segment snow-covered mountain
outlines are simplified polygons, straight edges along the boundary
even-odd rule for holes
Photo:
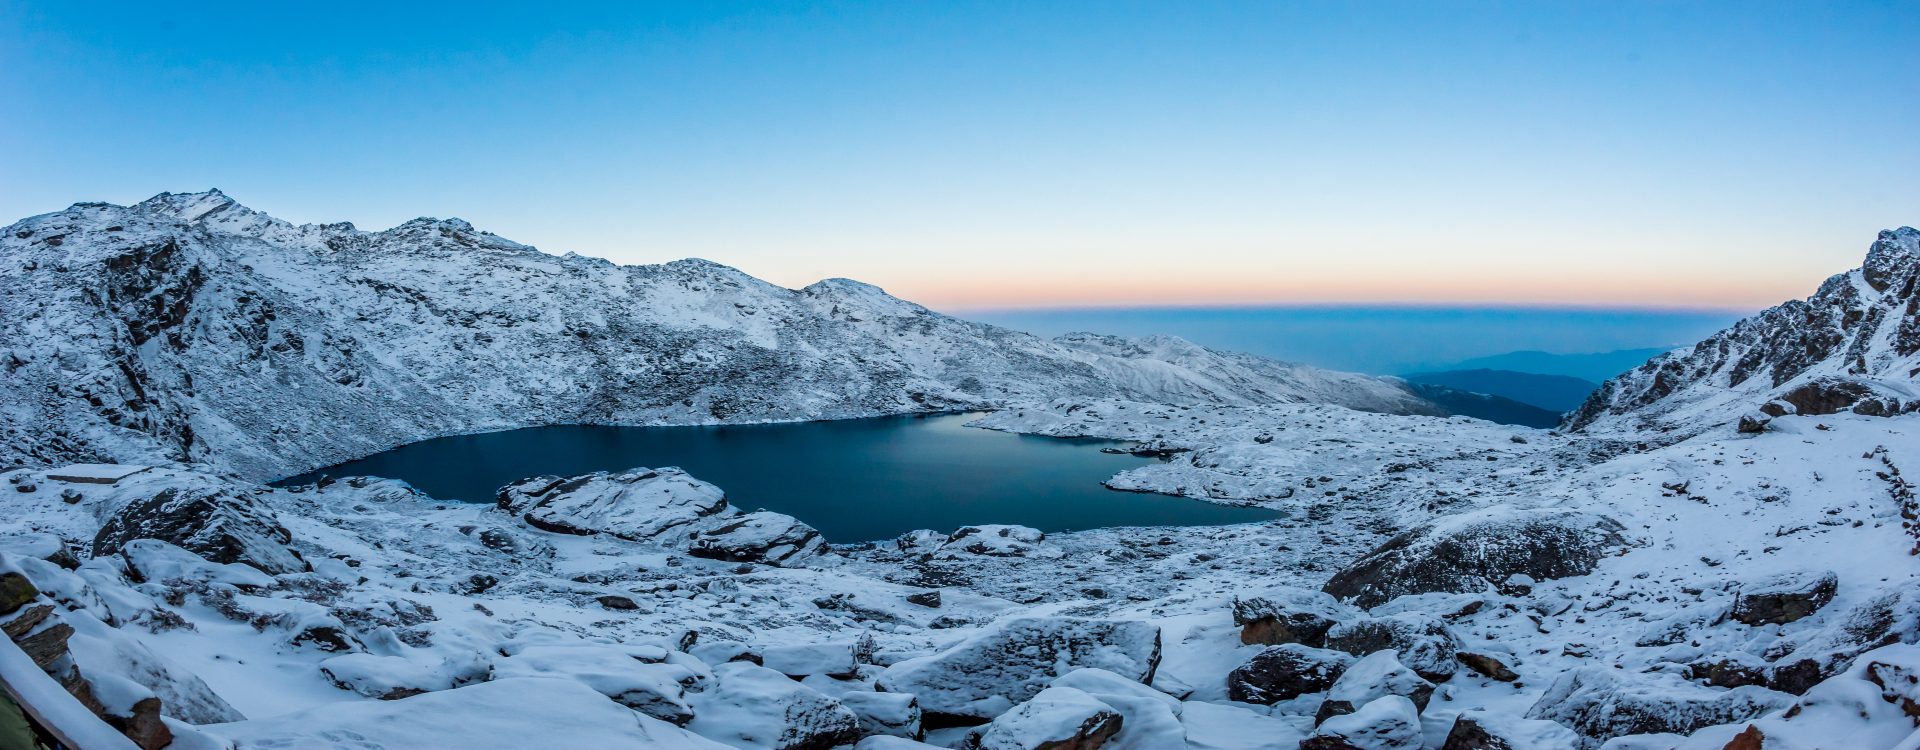
[[[1817,415],[1848,409],[1863,413],[1886,414],[1920,409],[1920,300],[1920,231],[1906,227],[1880,232],[1861,267],[1829,278],[1812,297],[1784,303],[1741,321],[1687,349],[1669,352],[1607,382],[1566,419],[1565,427],[1584,430],[1647,429],[1688,434],[1748,416],[1752,428],[1764,419],[1790,413]]]
[[[1177,403],[1265,404],[1310,401],[1392,413],[1440,413],[1396,381],[1216,352],[1172,338],[1132,340],[1080,335],[1054,341],[941,315],[858,282],[836,278],[791,291],[702,259],[633,267],[575,255],[553,256],[452,220],[417,219],[385,231],[363,232],[347,224],[291,225],[211,192],[161,195],[131,207],[89,202],[13,224],[0,237],[0,441],[0,464],[41,464],[78,459],[203,461],[258,479],[290,474],[432,436],[553,423],[674,424],[817,419],[984,407],[1073,395]]]

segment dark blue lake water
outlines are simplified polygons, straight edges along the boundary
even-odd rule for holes
[[[1115,473],[1156,460],[1099,452],[1115,442],[1017,435],[962,426],[974,415],[942,415],[715,427],[641,427],[555,426],[431,439],[275,483],[300,485],[324,475],[339,477],[361,475],[401,479],[435,498],[490,503],[499,487],[527,476],[580,474],[637,467],[677,466],[724,489],[736,508],[763,508],[794,515],[838,543],[887,539],[918,528],[948,531],[969,524],[1002,523],[1028,525],[1048,532],[1117,526],[1214,525],[1261,521],[1279,517],[1273,510],[1227,506],[1164,495],[1112,491],[1100,483]]]

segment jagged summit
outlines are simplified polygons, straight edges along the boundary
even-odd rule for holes
[[[1689,348],[1666,354],[1607,382],[1579,409],[1568,416],[1565,427],[1583,430],[1649,429],[1686,434],[1747,418],[1751,426],[1766,417],[1789,413],[1824,414],[1842,410],[1879,414],[1920,410],[1920,291],[1920,230],[1904,227],[1880,232],[1860,268],[1829,278],[1812,297],[1787,302],[1747,318]]]

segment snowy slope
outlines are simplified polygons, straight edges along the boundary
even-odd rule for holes
[[[1777,399],[1770,413],[1824,414],[1851,407],[1889,413],[1920,408],[1920,389],[1913,384],[1920,365],[1920,230],[1907,227],[1881,232],[1860,268],[1829,278],[1813,296],[1768,309],[1696,344],[1661,356],[1604,384],[1582,407],[1568,416],[1565,427],[1593,431],[1648,429],[1689,434],[1707,426],[1729,423]]]
[[[79,459],[200,461],[261,478],[291,474],[431,436],[552,423],[671,424],[819,419],[987,406],[1070,395],[1108,396],[1177,403],[1269,403],[1313,401],[1393,413],[1435,413],[1435,408],[1393,381],[1204,350],[1176,339],[1128,340],[1073,336],[1058,342],[940,315],[856,281],[833,279],[791,291],[704,260],[626,267],[575,255],[553,256],[481,231],[460,220],[417,219],[385,231],[365,233],[345,224],[293,226],[211,192],[161,195],[132,207],[88,203],[18,222],[0,236],[0,365],[8,374],[0,388],[0,462],[41,464]]]

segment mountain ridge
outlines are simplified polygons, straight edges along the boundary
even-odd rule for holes
[[[345,223],[295,225],[251,209],[216,191],[162,194],[132,206],[87,203],[15,222],[0,238],[1,361],[10,375],[0,389],[5,464],[93,460],[206,462],[257,479],[290,474],[429,437],[540,424],[690,424],[817,419],[982,408],[1067,396],[1119,396],[1177,403],[1282,403],[1312,400],[1384,412],[1436,414],[1439,410],[1395,381],[1207,350],[1187,343],[1129,346],[1095,336],[1053,340],[945,316],[861,282],[830,278],[793,291],[699,258],[631,267],[575,254],[555,255],[475,228],[465,220],[421,218],[372,233]]]

